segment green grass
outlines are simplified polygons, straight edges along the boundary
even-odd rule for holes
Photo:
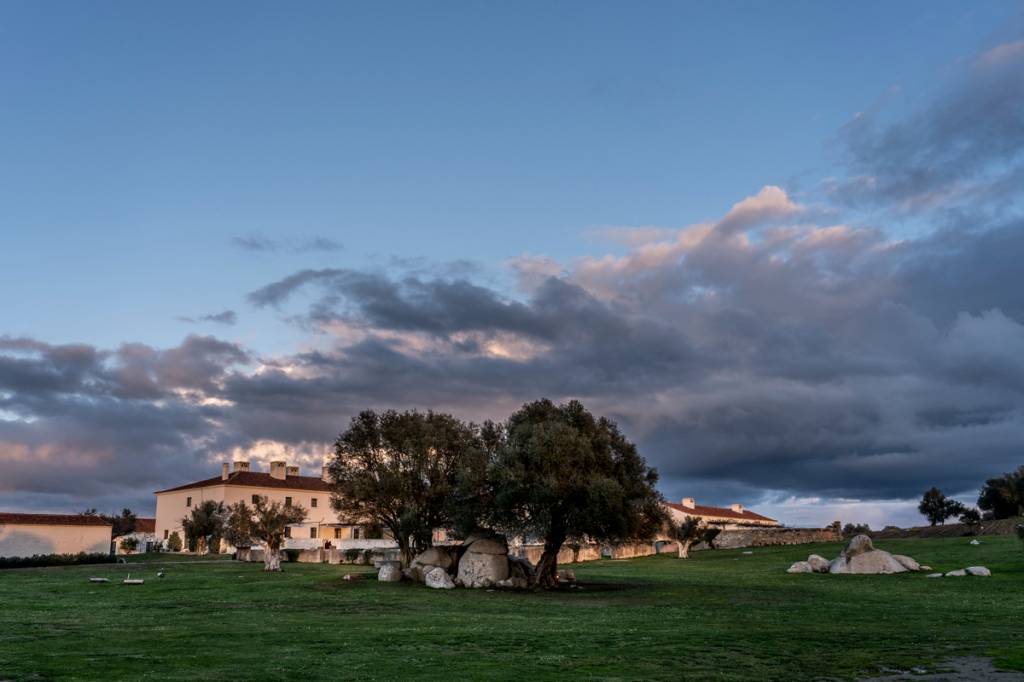
[[[880,548],[910,555],[940,571],[980,564],[993,569],[993,578],[927,579],[923,575],[871,576],[787,575],[787,566],[813,552],[834,557],[839,544],[757,549],[752,556],[733,551],[698,552],[688,562],[665,556],[574,565],[584,588],[545,593],[437,591],[414,585],[341,580],[342,575],[367,568],[287,563],[283,574],[264,574],[258,564],[166,561],[167,578],[156,580],[158,564],[10,570],[0,572],[0,679],[162,680],[495,679],[776,679],[851,678],[886,667],[907,668],[966,654],[994,655],[998,664],[1024,670],[1024,552],[1015,538],[986,537],[981,546],[968,546],[966,538],[879,541]],[[86,582],[94,574],[119,579],[128,571],[147,580],[145,586],[97,585]]]

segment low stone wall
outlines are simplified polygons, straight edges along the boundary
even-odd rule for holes
[[[764,528],[752,528],[746,528],[722,530],[714,540],[715,547],[719,549],[730,549],[752,547],[788,545],[795,545],[824,542],[837,542],[842,540],[842,536],[832,528],[815,529],[774,527]],[[707,549],[707,545],[702,543],[691,548],[695,550]]]
[[[561,549],[557,558],[558,565],[598,560],[604,557],[615,559],[622,559],[648,556],[668,551],[676,552],[674,542],[667,546],[663,543],[628,543],[608,546],[604,546],[594,543],[581,545],[577,548],[565,545]],[[536,565],[539,561],[543,552],[543,545],[536,544],[513,547],[510,551],[513,556],[524,558]]]

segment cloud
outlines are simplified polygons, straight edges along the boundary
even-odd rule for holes
[[[257,235],[234,236],[230,242],[235,247],[245,251],[254,252],[275,252],[286,251],[298,254],[320,252],[329,253],[343,250],[343,244],[333,239],[322,236],[314,236],[302,239],[276,240]]]
[[[237,313],[233,310],[228,309],[218,313],[208,314],[195,317],[182,316],[178,318],[181,321],[189,323],[198,323],[209,322],[226,325],[232,325],[236,324],[238,318]]]
[[[1019,41],[996,46],[963,67],[963,71],[925,107],[907,119],[895,121],[883,121],[884,111],[858,114],[841,132],[852,176],[832,184],[833,193],[840,200],[853,205],[890,205],[902,212],[957,206],[998,189],[1004,200],[1007,193],[1016,194],[1016,187],[1006,186],[1004,179],[1021,175],[1024,138],[1024,43]]]

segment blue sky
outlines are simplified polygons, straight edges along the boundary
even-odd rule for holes
[[[212,337],[248,352],[247,362],[223,366],[225,382],[257,379],[269,366],[296,366],[309,348],[336,354],[331,376],[349,372],[336,412],[339,429],[357,405],[423,406],[432,399],[413,391],[380,395],[353,378],[367,339],[410,347],[439,354],[440,333],[382,314],[353,273],[371,273],[394,282],[413,306],[442,306],[430,282],[469,283],[482,296],[539,307],[546,292],[522,281],[525,261],[636,321],[697,314],[670,306],[712,292],[738,291],[744,271],[673,292],[644,290],[622,299],[638,282],[675,281],[658,265],[637,275],[641,257],[594,275],[597,258],[649,254],[686,226],[723,221],[744,197],[757,197],[765,216],[796,230],[830,226],[914,244],[900,261],[865,265],[857,285],[865,291],[881,269],[902,287],[943,251],[934,240],[971,216],[973,228],[1017,230],[1010,210],[1020,193],[978,189],[1012,184],[1018,160],[1014,109],[1006,109],[1007,150],[985,141],[985,120],[963,114],[978,169],[933,191],[886,203],[854,194],[857,178],[899,183],[900,164],[882,154],[892,140],[903,140],[935,172],[957,151],[941,115],[978,96],[973,84],[988,81],[986,55],[1013,70],[1023,29],[1020,3],[995,2],[585,3],[250,3],[6,2],[0,8],[0,336],[57,348],[79,343],[109,354],[92,371],[104,373],[130,361],[116,349],[134,343],[169,352],[191,335]],[[606,406],[652,448],[672,497],[701,482],[713,495],[758,500],[751,481],[735,481],[708,466],[674,469],[675,432],[615,401],[615,381],[592,394],[568,380],[536,390]],[[194,434],[168,450],[133,457],[161,458],[167,468],[96,492],[111,498],[170,481],[176,461],[196,470],[232,449],[270,442],[308,454],[334,434],[320,423],[306,433],[295,422],[280,433],[257,434],[238,424],[216,446]],[[45,418],[66,424],[80,391],[48,412],[25,382],[4,385],[0,376],[0,458],[39,459]],[[993,310],[1017,325],[1016,307],[988,283],[959,307],[935,313],[937,303],[908,295],[877,302],[876,312],[898,304],[922,312],[942,339],[955,338],[957,314],[997,327]],[[506,306],[483,322],[446,330],[443,342],[464,349],[466,335],[483,335],[525,363],[559,346],[548,337],[522,341]],[[823,324],[767,306],[753,292],[727,309],[792,321],[805,341]],[[6,506],[43,498],[68,507],[80,500],[25,473]],[[700,324],[691,323],[684,335],[705,368],[719,361],[701,349],[732,347]],[[252,293],[303,271],[316,271],[281,297],[253,298]],[[889,354],[873,336],[843,349],[867,363]],[[91,433],[89,451],[128,452],[118,435]],[[808,490],[779,479],[768,486],[777,500],[809,498]],[[832,255],[817,254],[807,267],[823,268],[818,284],[837,281]],[[536,395],[511,387],[492,403],[497,412]],[[658,227],[657,239],[635,228],[626,243],[602,237],[601,229]],[[166,410],[166,401],[145,405],[117,393],[109,408]],[[447,368],[453,391],[492,384]],[[876,446],[816,444],[842,460]],[[979,477],[943,470],[949,484],[968,494]],[[745,457],[767,461],[780,454],[755,442],[741,447]],[[457,411],[465,406],[439,387],[435,405]],[[677,389],[709,390],[680,368]],[[845,509],[869,490],[831,492]],[[878,499],[905,500],[909,492],[878,487]],[[992,470],[1011,463],[1001,444],[992,453]],[[772,208],[770,186],[784,193],[788,208]],[[59,446],[73,451],[82,432],[71,429]],[[245,404],[218,382],[216,400]],[[797,380],[761,365],[760,379]],[[856,392],[860,368],[838,378]],[[233,325],[200,319],[231,310]],[[20,342],[14,354],[50,353]],[[918,139],[910,133],[927,125],[939,133]],[[894,430],[882,451],[907,440]],[[880,248],[844,257],[859,264]],[[753,244],[770,239],[751,223]],[[967,254],[976,242],[966,237],[955,242]],[[325,376],[302,375],[319,391]],[[990,329],[994,352],[1007,348]],[[727,373],[749,371],[748,358]]]

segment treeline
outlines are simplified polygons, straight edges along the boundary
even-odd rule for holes
[[[961,523],[970,526],[975,526],[985,520],[997,520],[1024,516],[1024,466],[1020,466],[1017,470],[987,480],[979,493],[977,509],[966,506],[954,499],[946,497],[939,488],[933,487],[925,492],[918,507],[921,514],[927,518],[932,526],[945,523],[949,518],[958,518]]]
[[[55,554],[35,555],[28,557],[0,557],[0,569],[79,565],[112,563],[117,560],[111,555],[103,553],[78,553],[76,554]]]

